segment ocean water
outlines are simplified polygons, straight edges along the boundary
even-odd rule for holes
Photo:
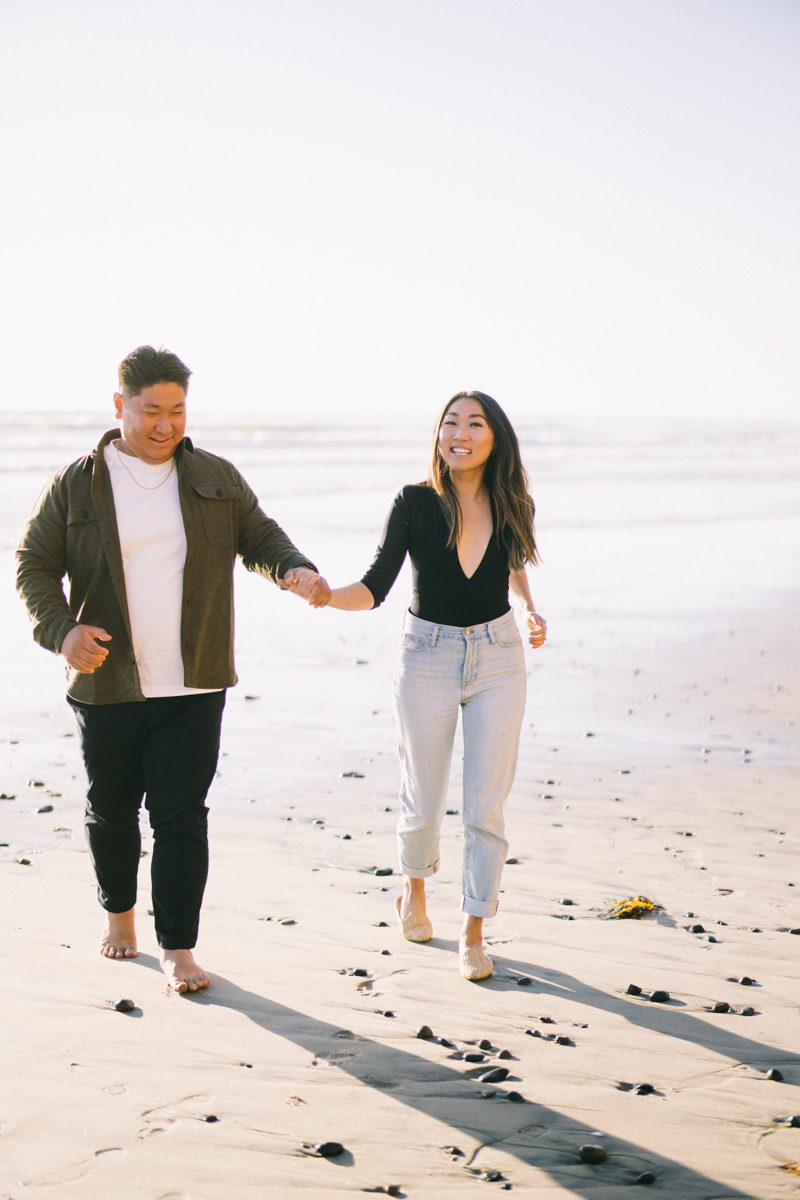
[[[544,564],[534,575],[537,603],[601,611],[611,606],[631,613],[686,614],[733,605],[784,604],[800,589],[800,424],[630,422],[552,423],[518,428],[537,508],[537,531]],[[430,439],[426,428],[333,427],[274,427],[244,420],[231,425],[201,416],[188,429],[197,444],[234,462],[253,486],[267,512],[280,522],[334,584],[360,577],[370,560],[388,507],[397,488],[425,476]],[[0,554],[11,550],[48,473],[90,449],[109,425],[93,415],[27,415],[0,413]]]
[[[651,692],[661,694],[728,671],[739,649],[758,655],[766,631],[797,628],[800,581],[800,426],[758,424],[714,426],[665,422],[573,424],[565,422],[518,429],[535,501],[542,565],[530,572],[533,595],[548,624],[548,645],[526,656],[531,679],[521,778],[541,774],[540,750],[570,745],[569,755],[634,755],[670,760],[713,737],[713,746],[741,735],[687,706],[682,718],[672,702],[658,720],[645,715]],[[394,763],[390,683],[402,617],[410,599],[407,564],[383,606],[373,613],[317,612],[238,567],[236,573],[236,654],[240,685],[229,693],[226,742],[240,763],[239,776],[226,769],[231,804],[240,804],[248,772],[275,787],[313,786],[373,754]],[[424,478],[429,447],[428,430],[372,427],[276,428],[255,422],[227,425],[200,417],[189,429],[196,444],[233,461],[253,486],[263,505],[336,587],[360,578],[371,560],[387,510],[398,487]],[[8,640],[7,675],[14,683],[0,695],[0,727],[25,741],[72,728],[64,700],[64,664],[34,645],[28,619],[13,589],[13,547],[48,473],[92,448],[107,425],[93,417],[17,417],[0,413],[0,613]],[[797,735],[789,711],[781,719],[781,744],[788,755]],[[742,710],[759,688],[743,679]],[[583,743],[586,728],[604,735]],[[385,777],[395,787],[392,765]]]

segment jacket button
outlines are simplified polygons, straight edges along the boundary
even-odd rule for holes
[[[90,514],[88,510],[84,510],[83,515],[82,513],[83,519],[88,519]]]
[[[222,497],[222,493],[220,489],[217,489],[216,492],[217,497]]]

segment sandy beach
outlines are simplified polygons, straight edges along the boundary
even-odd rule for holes
[[[237,574],[237,687],[229,693],[218,778],[211,794],[211,867],[197,956],[213,978],[206,995],[167,995],[149,916],[148,821],[140,876],[138,960],[110,962],[97,953],[101,918],[82,832],[83,772],[59,662],[36,647],[12,586],[14,541],[47,471],[92,445],[103,424],[70,429],[9,427],[0,477],[0,611],[9,639],[0,709],[3,1075],[0,1097],[0,1195],[7,1200],[220,1200],[383,1191],[428,1200],[490,1189],[534,1197],[559,1193],[616,1200],[636,1183],[672,1200],[762,1200],[795,1195],[800,1184],[800,1051],[800,882],[797,761],[800,652],[800,434],[794,429],[558,431],[529,434],[524,453],[533,477],[544,566],[533,575],[534,596],[550,627],[546,648],[529,655],[529,696],[517,779],[506,810],[510,853],[498,917],[486,925],[496,973],[478,985],[458,977],[461,817],[444,819],[442,869],[427,889],[435,936],[427,946],[403,942],[395,926],[397,778],[390,683],[408,584],[405,571],[384,607],[371,614],[316,612],[241,571]],[[274,515],[335,585],[361,576],[395,488],[424,474],[425,440],[326,432],[200,431],[197,442],[234,460]],[[643,920],[602,920],[615,902],[642,894],[659,907]],[[455,752],[449,808],[460,810],[460,754]],[[582,1163],[580,1146],[603,1146],[605,1162]],[[333,1140],[346,1149],[324,1159],[312,1147]],[[493,1085],[479,1077],[497,1066],[509,1074]],[[132,1013],[114,1011],[121,996],[135,1001]]]

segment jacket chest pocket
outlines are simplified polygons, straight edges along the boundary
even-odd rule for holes
[[[68,549],[76,549],[81,550],[99,545],[100,541],[100,530],[94,508],[91,502],[83,504],[69,504],[67,514],[67,541]]]
[[[210,544],[219,547],[237,548],[238,536],[236,530],[237,504],[243,494],[240,486],[228,484],[207,484],[205,485],[192,485],[200,509],[205,537]]]

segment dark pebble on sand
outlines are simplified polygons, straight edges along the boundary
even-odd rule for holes
[[[133,1011],[136,1006],[132,1000],[124,998],[115,1002],[114,1007],[116,1011],[125,1013]]]
[[[655,1173],[647,1171],[642,1173],[634,1180],[634,1184],[642,1186],[650,1185],[656,1181]]]
[[[519,986],[527,986],[531,985],[532,981],[530,977],[523,976],[516,981]]]
[[[352,976],[357,977],[368,977],[368,970],[361,968],[357,968],[352,971]]]
[[[393,873],[393,868],[376,868],[373,873],[376,877],[380,877],[391,876]]]
[[[388,1185],[386,1188],[386,1194],[393,1197],[398,1197],[402,1195],[401,1189],[399,1185]]]
[[[650,1002],[657,1003],[667,1003],[670,999],[670,994],[665,990],[654,990],[649,997]]]
[[[37,813],[41,814],[48,813],[53,811],[53,804],[44,805],[37,808]]]
[[[20,858],[22,859],[17,860],[18,865],[31,865],[31,861],[25,858]]]
[[[793,1115],[789,1120],[789,1125],[794,1128],[800,1128],[800,1115]]]
[[[505,861],[505,865],[518,865],[519,863],[518,858],[510,858]]]
[[[342,840],[352,840],[351,835],[347,834],[343,835],[342,836]]]
[[[415,1036],[421,1039],[428,1039],[433,1037],[432,1029],[427,1025],[422,1024],[416,1031]]]
[[[707,935],[705,940],[710,943],[717,943],[717,940],[715,936],[711,934]]]
[[[507,1101],[514,1103],[520,1103],[524,1102],[524,1098],[518,1091],[512,1091],[507,1094]]]
[[[571,1040],[567,1035],[563,1035],[555,1038],[555,1043],[559,1045],[564,1046],[573,1045]]]
[[[750,927],[750,932],[757,933],[761,933],[762,931],[763,930],[757,927]]]
[[[446,1048],[454,1049],[456,1048],[455,1043],[445,1038],[439,1038],[439,1044]]]
[[[539,1018],[541,1023],[548,1024],[554,1024],[556,1023],[554,1019],[548,1016],[543,1016]]]
[[[388,927],[388,923],[384,921],[380,921],[376,923],[375,927],[381,928],[384,927]]]
[[[329,1158],[336,1157],[344,1153],[344,1148],[340,1143],[332,1142],[324,1142],[326,1143],[316,1144],[312,1147],[317,1153],[321,1157]]]
[[[486,1090],[481,1093],[481,1098],[485,1100],[491,1099],[496,1097],[497,1093],[496,1091]]]
[[[479,1043],[479,1049],[484,1051],[492,1049],[492,1042],[488,1039],[483,1038]]]
[[[509,1068],[495,1068],[479,1076],[479,1081],[483,1083],[499,1083],[506,1079],[509,1074]]]
[[[700,934],[705,933],[705,927],[701,924],[694,924],[689,927],[689,932],[693,934]]]
[[[781,1071],[777,1068],[771,1068],[766,1074],[767,1079],[778,1082],[783,1081],[784,1077]]]
[[[742,976],[738,981],[740,985],[745,986],[752,986],[755,982],[753,978],[746,976]]]
[[[480,1063],[485,1061],[485,1054],[481,1053],[468,1053],[463,1056],[464,1061],[472,1063]]]
[[[502,1182],[505,1178],[501,1172],[496,1170],[487,1170],[482,1173],[481,1178],[488,1182]]]
[[[746,1016],[750,1016],[755,1015],[755,1009],[750,1006],[746,1006],[741,1009],[741,1015]]]
[[[685,914],[686,919],[687,918],[693,918],[695,914],[691,911],[687,911]]]
[[[202,1119],[207,1123],[215,1123],[219,1121],[219,1118],[213,1114],[209,1114]]]
[[[567,906],[572,906],[575,902],[569,898],[562,898],[559,902],[560,905]]]
[[[393,1018],[395,1017],[395,1013],[390,1010],[386,1010],[388,1011],[384,1011],[383,1015],[388,1018]]]
[[[531,1036],[541,1038],[541,1033],[537,1030],[527,1029],[525,1032],[526,1034]]]
[[[512,1055],[510,1051],[505,1049],[500,1051],[497,1057],[502,1060],[508,1060],[512,1058]]]
[[[384,956],[389,956],[391,955],[391,951],[387,950],[389,949],[385,949],[380,952]]]
[[[636,1095],[646,1095],[653,1094],[655,1090],[654,1085],[647,1083],[642,1083],[636,1086],[635,1091]]]
[[[633,984],[629,984],[626,990],[627,994],[636,996],[641,995],[643,990],[640,986]]]
[[[790,934],[796,935],[800,935],[800,928],[797,928],[789,930]]]
[[[727,1013],[731,1011],[730,1004],[724,1001],[720,1001],[713,1004],[711,1011],[713,1013]]]
[[[279,921],[278,923],[282,926],[291,926],[296,924],[296,920],[291,918],[287,918]]]
[[[604,1147],[596,1144],[585,1144],[578,1149],[579,1156],[582,1162],[589,1164],[597,1164],[603,1162],[607,1159],[607,1153]]]

